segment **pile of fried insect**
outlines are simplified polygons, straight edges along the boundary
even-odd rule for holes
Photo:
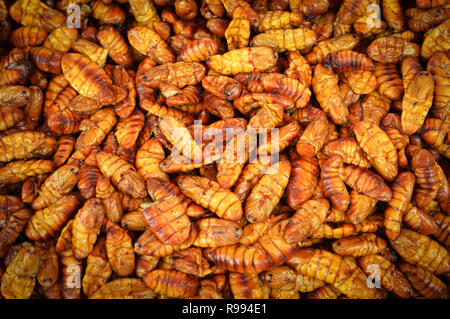
[[[0,296],[7,299],[145,298],[312,299],[448,298],[450,275],[450,204],[449,200],[450,114],[450,6],[447,0],[332,0],[21,0],[0,2]]]

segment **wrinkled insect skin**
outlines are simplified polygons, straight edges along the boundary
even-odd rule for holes
[[[172,270],[166,270],[158,269],[153,271],[146,274],[143,279],[146,285],[153,290],[158,293],[174,298],[187,298],[195,295],[197,291],[199,286],[199,282],[196,277],[180,272]]]

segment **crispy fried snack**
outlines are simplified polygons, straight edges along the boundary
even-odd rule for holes
[[[73,220],[70,220],[66,225],[61,232],[56,244],[55,249],[59,257],[60,269],[60,284],[62,297],[65,299],[81,299],[81,274],[84,267],[83,262],[74,258],[73,253],[71,240],[72,236],[72,228]]]
[[[125,21],[126,15],[125,11],[122,10],[120,6],[112,3],[107,4],[100,0],[97,0],[91,5],[93,18],[97,19],[103,24],[121,24]]]
[[[136,276],[139,278],[143,278],[145,274],[157,268],[159,260],[161,260],[157,257],[152,256],[148,255],[140,255],[137,260],[136,263]]]
[[[25,235],[30,239],[35,241],[44,240],[48,240],[55,237],[57,234],[63,227],[73,214],[78,206],[79,201],[74,195],[66,195],[57,200],[56,202],[41,210],[36,211],[34,215],[30,219],[25,230]]]
[[[344,182],[359,193],[372,197],[380,201],[389,201],[392,197],[392,193],[388,185],[385,184],[382,178],[378,175],[364,168],[352,165],[347,165],[344,169],[342,177]]]
[[[354,126],[354,132],[359,145],[366,154],[367,159],[382,177],[391,182],[398,174],[398,157],[394,145],[385,132],[380,129],[377,125],[364,121],[359,121]]]
[[[65,16],[60,12],[48,6],[44,3],[38,0],[20,0],[15,2],[9,9],[9,13],[12,19],[18,23],[27,26],[36,26],[43,27],[48,32],[52,31],[56,28],[63,26],[65,24],[66,20]]]
[[[324,194],[329,198],[332,207],[338,210],[342,211],[346,211],[350,203],[350,196],[347,190],[343,180],[341,176],[343,175],[343,158],[338,155],[334,155],[324,162],[320,162],[321,172],[321,178],[323,181],[324,190]]]
[[[445,143],[447,134],[450,129],[450,123],[442,121],[442,120],[434,118],[429,118],[425,120],[425,121],[421,129],[421,135],[423,139],[433,148],[439,151],[441,155],[447,158],[450,158],[450,149],[449,144]]]
[[[208,57],[206,61],[209,67],[215,72],[226,75],[235,75],[243,72],[247,73],[251,72],[266,71],[275,65],[278,59],[278,55],[276,51],[269,47],[254,47],[231,50],[221,55],[216,55]]]
[[[360,16],[364,14],[367,8],[371,1],[369,0],[358,0],[356,1],[344,0],[341,5],[337,14],[337,15],[344,24],[351,24]]]
[[[401,4],[401,1],[397,0],[382,0],[382,8],[383,16],[387,22],[389,27],[395,32],[403,31],[405,22],[403,11]]]
[[[4,257],[10,247],[17,239],[29,220],[32,215],[32,211],[27,208],[23,208],[11,214],[7,219],[5,225],[0,232],[0,257]]]
[[[39,251],[39,255],[40,260],[39,265],[39,271],[37,276],[37,280],[40,286],[41,286],[45,289],[49,289],[54,286],[58,286],[59,268],[58,256],[56,252],[53,240],[48,242],[39,242],[35,243],[35,244]]]
[[[435,212],[432,216],[435,222],[438,226],[438,229],[433,234],[434,237],[441,243],[446,246],[450,246],[450,235],[449,237],[450,229],[450,217],[443,214],[439,212]]]
[[[420,209],[414,206],[412,206],[403,216],[403,222],[407,225],[412,229],[423,234],[427,235],[434,234],[438,230],[438,226],[434,220],[432,216]]]
[[[202,158],[202,151],[200,146],[197,141],[194,140],[189,131],[184,124],[180,122],[174,117],[170,115],[164,115],[159,118],[159,127],[164,135],[173,146],[179,151],[188,159],[196,163],[201,162]]]
[[[143,72],[141,78],[143,86],[158,87],[161,81],[174,85],[179,88],[189,85],[194,85],[200,82],[205,77],[206,68],[201,64],[197,62],[178,62],[174,63],[167,63],[149,69]]]
[[[436,25],[441,23],[445,21],[448,17],[445,7],[438,7],[426,9],[421,9],[418,7],[411,7],[413,8],[408,8],[405,12],[408,28],[415,32],[420,32],[425,31]]]
[[[339,239],[333,242],[332,247],[333,251],[338,254],[342,256],[347,256],[358,257],[382,253],[386,248],[387,245],[385,240],[371,233],[364,233],[362,235]]]
[[[223,7],[224,7],[229,17],[233,19],[236,18],[241,18],[249,20],[252,27],[256,28],[260,24],[258,13],[252,8],[250,4],[242,0],[222,0]]]
[[[135,168],[117,156],[100,151],[96,154],[99,169],[120,191],[133,197],[142,198],[147,197],[147,192],[144,180],[142,178]]]
[[[304,293],[310,292],[315,290],[325,285],[325,283],[312,277],[306,276],[296,272],[290,268],[284,265],[275,268],[264,273],[264,279],[268,286],[273,289],[286,290],[291,290],[298,291]]]
[[[318,117],[309,123],[300,137],[296,145],[296,149],[298,154],[302,157],[314,157],[322,148],[328,133],[328,122],[326,116]]]
[[[434,82],[431,73],[425,71],[421,71],[413,79],[406,90],[402,102],[402,114],[401,116],[402,130],[405,134],[410,135],[414,134],[423,125],[426,116],[433,102]]]
[[[78,210],[77,214],[75,215],[72,227],[72,246],[74,257],[79,260],[84,259],[90,254],[94,246],[104,221],[105,213],[105,209],[101,200],[96,198],[89,198],[84,204],[82,208]]]
[[[175,62],[175,56],[169,49],[168,45],[160,35],[156,32],[149,28],[145,27],[137,27],[130,29],[127,33],[130,44],[139,52],[162,64]]]
[[[284,230],[283,236],[287,243],[298,243],[305,239],[315,232],[324,221],[328,214],[329,208],[329,202],[325,199],[313,199],[303,203],[299,209],[291,216]]]
[[[130,149],[135,147],[139,134],[144,126],[145,118],[144,114],[140,110],[136,109],[125,119],[120,119],[116,126],[115,135],[120,146]]]
[[[98,66],[102,67],[105,65],[108,54],[108,50],[92,42],[85,39],[80,38],[72,43],[72,48],[75,52],[80,53],[84,55],[89,58],[93,62],[95,62]]]
[[[13,213],[24,207],[24,203],[22,202],[20,198],[12,195],[0,195],[0,227],[2,227],[3,228],[6,224],[7,218]]]
[[[392,185],[392,199],[387,203],[389,207],[385,210],[385,217],[384,224],[386,236],[390,239],[394,240],[398,237],[401,228],[402,216],[407,212],[412,195],[414,187],[415,181],[415,176],[410,172],[401,172],[394,181]]]
[[[303,13],[297,12],[293,12],[277,10],[272,11],[266,11],[263,13],[259,13],[260,21],[257,30],[259,32],[263,32],[271,30],[282,29],[288,29],[298,27],[302,25],[304,21]]]
[[[246,201],[244,210],[246,219],[251,223],[260,222],[269,217],[273,210],[280,200],[288,183],[291,171],[291,165],[289,160],[285,156],[281,156],[279,161],[272,164],[266,173],[259,180],[252,189]]]
[[[437,242],[427,236],[408,229],[403,228],[400,233],[399,237],[395,240],[390,240],[391,245],[396,252],[407,262],[412,265],[416,265],[429,271],[437,275],[438,275],[448,272],[450,265],[450,258],[447,250]]]
[[[217,218],[210,217],[208,218],[203,218],[197,221],[195,224],[198,229],[198,234],[193,244],[195,246],[204,248],[209,247],[217,247],[231,245],[236,244],[240,239],[242,233],[242,229],[239,224],[235,222]]]
[[[324,65],[331,68],[337,72],[344,72],[360,70],[370,71],[374,71],[374,64],[371,59],[364,54],[351,50],[338,50],[340,51],[331,52],[327,55],[323,61]]]
[[[143,279],[146,285],[155,292],[161,294],[174,298],[187,298],[195,295],[197,291],[199,286],[199,282],[197,277],[177,271],[173,270],[168,270],[158,269],[153,271],[146,274]]]
[[[306,295],[306,299],[338,299],[338,298],[341,294],[337,289],[330,285],[326,284],[325,286],[317,288],[317,289],[312,292],[311,292]]]
[[[202,249],[194,247],[190,247],[163,258],[159,268],[164,269],[174,270],[178,271],[199,277],[204,277],[213,273],[213,269],[211,269],[208,262],[202,254]]]
[[[308,62],[306,58],[302,55],[295,51],[290,51],[288,54],[289,67],[283,72],[289,77],[295,79],[300,82],[304,85],[309,88],[311,84],[312,80],[312,72],[311,67]]]
[[[141,279],[135,278],[119,278],[104,284],[98,289],[89,296],[90,299],[153,299],[156,297],[156,293],[151,289],[149,289],[145,283]]]
[[[0,162],[8,162],[14,159],[26,159],[34,157],[45,157],[53,154],[56,149],[57,144],[56,139],[44,133],[36,131],[24,131],[11,134],[0,138]]]
[[[368,94],[372,92],[376,89],[377,85],[377,80],[375,74],[370,71],[361,70],[357,70],[350,73],[346,78],[350,87],[355,94]]]
[[[415,175],[418,186],[415,191],[414,200],[418,208],[423,208],[435,199],[439,190],[446,181],[445,175],[441,167],[436,162],[430,152],[424,149],[420,149],[413,154],[411,162],[411,167]]]
[[[367,51],[367,55],[372,59],[378,62],[387,63],[398,63],[402,58],[407,50],[409,42],[401,37],[393,35],[391,36],[381,37],[376,39],[368,46]]]
[[[20,249],[17,254],[8,265],[1,279],[1,284],[0,291],[2,296],[7,299],[28,299],[34,290],[36,279],[39,269],[39,252],[33,245],[29,245]]]
[[[50,49],[64,53],[68,52],[71,48],[73,43],[78,37],[78,29],[70,27],[66,25],[62,26],[57,28],[52,31],[45,40],[43,46]]]
[[[32,204],[32,207],[35,211],[46,207],[54,203],[63,196],[69,194],[78,182],[78,175],[79,167],[74,164],[67,164],[62,166],[53,172],[44,182],[41,187],[39,191],[39,195],[35,198]]]
[[[242,84],[234,79],[226,76],[216,75],[207,75],[201,82],[204,89],[209,92],[220,98],[230,100],[234,100],[238,98],[241,94],[243,89]],[[204,96],[204,100],[207,98]]]
[[[83,293],[89,297],[95,292],[102,286],[106,284],[112,273],[112,269],[108,261],[105,241],[106,241],[105,237],[99,237],[95,244],[93,249],[87,258],[85,272],[82,281]]]
[[[356,261],[354,257],[347,256],[343,258],[344,262],[349,266],[352,272],[351,276],[339,283],[332,284],[334,288],[335,288],[346,297],[352,299],[381,299],[386,298],[384,293],[380,290],[371,288],[367,285],[369,279],[362,270],[361,270]]]
[[[319,42],[314,46],[310,52],[305,55],[305,59],[306,58],[310,64],[318,64],[322,62],[324,58],[328,56],[328,54],[339,51],[344,50],[351,50],[356,47],[359,41],[359,37],[356,35],[348,33],[346,34],[328,39],[325,39]]]
[[[318,16],[328,11],[329,5],[329,1],[323,0],[316,1],[312,0],[289,0],[289,6],[292,12],[299,12],[303,13],[303,15],[309,19],[314,18],[312,17]]]
[[[132,240],[128,232],[112,222],[107,220],[104,226],[106,233],[106,249],[109,263],[113,271],[118,275],[122,277],[130,276],[134,272],[135,264],[135,258]]]
[[[130,49],[124,38],[122,36],[114,27],[107,26],[98,31],[96,36],[99,42],[104,48],[108,50],[108,54],[111,59],[118,64],[127,67],[131,67],[133,60],[132,54]],[[145,2],[151,3],[149,0]],[[130,3],[131,6],[131,0]]]
[[[335,124],[343,124],[348,121],[349,112],[347,107],[343,102],[338,85],[338,75],[324,67],[324,66],[320,64],[315,67],[312,83],[313,90],[320,105],[324,112],[328,114]]]
[[[179,196],[174,195],[170,195],[153,203],[143,204],[142,207],[142,213],[148,225],[158,239],[164,243],[170,245],[177,245],[186,241],[189,236],[191,225],[191,223],[186,213],[186,204],[181,201]]]
[[[448,122],[449,112],[449,102],[450,98],[448,92],[448,86],[450,82],[450,77],[447,71],[450,65],[450,61],[448,57],[442,52],[437,52],[432,55],[428,61],[427,67],[427,71],[431,73],[433,77],[434,83],[434,95],[433,104],[430,111],[432,116]]]
[[[100,68],[97,64],[91,61],[86,57],[78,53],[66,53],[62,56],[61,63],[61,67],[64,75],[74,89],[82,95],[97,101],[103,105],[112,104],[116,101],[116,92],[113,87],[111,79],[107,75],[104,70]]]
[[[138,171],[144,180],[145,181],[152,177],[160,178],[165,181],[169,181],[168,175],[160,168],[160,164],[165,158],[164,150],[160,142],[157,139],[153,138],[146,142],[141,146],[137,152],[136,156],[136,160],[135,164]]]
[[[243,48],[248,47],[250,36],[250,22],[246,19],[240,18],[238,19],[233,19],[228,25],[225,31],[224,35],[227,42],[228,49],[231,50]]]
[[[424,39],[421,47],[420,54],[423,59],[428,59],[436,52],[444,52],[448,51],[450,47],[450,43],[448,39],[450,26],[450,22],[447,18],[447,20],[435,27],[427,31],[425,35],[424,34]]]
[[[392,100],[396,100],[397,101],[401,99],[403,94],[403,83],[398,70],[396,64],[387,64],[376,62],[375,64],[374,73],[376,77],[376,81],[378,84],[377,91],[381,94]],[[403,61],[407,59],[412,57],[406,57]]]
[[[367,255],[369,256],[364,256],[358,259],[358,262],[361,268],[368,276],[371,275],[371,268],[373,269],[371,265],[379,266],[379,273],[381,281],[381,285],[387,290],[392,292],[396,295],[401,298],[411,298],[413,295],[413,289],[411,285],[406,277],[402,272],[398,270],[396,266],[387,259],[381,256],[377,255]]]
[[[311,48],[317,41],[317,36],[315,31],[309,29],[303,28],[298,28],[296,29],[287,29],[269,30],[263,33],[254,36],[250,42],[250,47],[260,46],[273,48],[277,52],[291,51],[302,50],[307,50]]]
[[[81,167],[79,171],[79,178],[77,186],[80,191],[80,195],[85,199],[88,199],[95,196],[96,186],[101,175],[102,175],[99,169],[95,166],[91,166],[84,163]]]
[[[259,278],[257,274],[237,273],[229,273],[229,282],[232,293],[235,299],[269,299],[269,295],[270,289],[268,285],[260,278]]]
[[[294,151],[291,156],[291,163],[292,167],[290,179],[286,188],[287,202],[290,207],[294,209],[299,209],[301,205],[313,196],[314,189],[318,182],[319,170],[318,160],[314,157],[309,157],[303,158],[299,156]]]
[[[117,122],[117,118],[112,108],[108,107],[109,108],[103,108],[99,110],[93,115],[88,119],[84,120],[80,126],[80,130],[82,131],[78,137],[75,145],[75,149],[78,150],[91,146],[98,146],[105,139],[106,135],[110,132]]]
[[[49,173],[54,171],[54,165],[52,161],[48,160],[29,160],[27,161],[21,160],[17,161],[11,162],[5,166],[0,169],[0,183],[5,184],[10,184],[20,182],[25,180],[29,177],[37,175]]]
[[[46,39],[48,34],[44,28],[37,26],[23,26],[13,31],[10,36],[10,40],[13,46],[19,48],[24,48],[30,46],[38,46],[42,44]]]
[[[420,267],[416,267],[404,262],[401,262],[398,267],[400,271],[406,275],[409,281],[416,291],[426,298],[439,299],[448,299],[448,290],[444,283],[437,277],[430,272],[425,269]]]
[[[297,250],[287,262],[287,265],[295,269],[300,274],[312,277],[330,284],[338,283],[351,276],[351,270],[342,257],[322,249],[303,248]]]
[[[204,177],[184,175],[186,176],[181,176],[177,179],[178,185],[182,193],[191,199],[196,203],[210,210],[222,218],[232,221],[237,221],[241,219],[243,214],[242,206],[239,200],[235,194],[228,190],[223,188],[216,182]]]
[[[323,146],[322,151],[325,155],[330,157],[334,155],[339,155],[342,157],[345,164],[350,164],[358,166],[365,168],[369,168],[370,164],[366,158],[362,150],[358,144],[355,138],[351,137],[344,138],[340,138],[334,141],[329,142]]]
[[[156,237],[150,229],[144,231],[140,237],[135,241],[134,248],[135,252],[141,255],[151,255],[157,257],[163,257],[168,256],[177,251],[190,247],[195,239],[198,233],[197,227],[191,227],[191,231],[188,240],[179,245],[166,245],[156,238]]]

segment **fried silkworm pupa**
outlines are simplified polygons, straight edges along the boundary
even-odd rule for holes
[[[55,238],[57,234],[64,226],[64,225],[70,218],[78,207],[79,201],[75,196],[71,195],[62,196],[62,197],[46,208],[36,211],[34,215],[30,219],[25,230],[25,235],[30,239],[36,241],[44,240],[45,241]]]
[[[104,221],[105,213],[105,209],[101,200],[96,198],[89,198],[84,204],[82,208],[80,208],[74,218],[74,221],[72,227],[72,242],[74,257],[80,260],[86,258],[91,252],[94,246]]]
[[[193,244],[195,246],[204,248],[207,247],[217,247],[236,244],[239,240],[242,234],[242,229],[237,223],[218,218],[209,217],[211,218],[203,218],[197,221],[196,224],[199,232]]]
[[[412,265],[416,265],[429,271],[437,275],[445,273],[450,269],[450,257],[447,250],[437,242],[427,236],[411,230],[403,228],[396,240],[390,240],[390,243],[393,249],[407,262]]]
[[[39,251],[32,245],[28,245],[20,249],[17,254],[8,265],[1,279],[1,284],[0,291],[3,297],[7,299],[28,299],[34,291],[36,279],[39,269]]]
[[[439,299],[448,299],[448,290],[444,283],[437,277],[430,272],[425,269],[420,267],[416,267],[402,261],[398,266],[399,270],[406,275],[409,281],[416,291],[426,298]]]
[[[354,126],[354,132],[359,145],[366,154],[367,158],[381,176],[391,182],[398,174],[398,155],[392,142],[383,130],[377,125],[364,121],[359,121]]]
[[[186,176],[180,176],[177,180],[178,185],[182,193],[191,199],[196,203],[210,210],[222,218],[232,221],[237,221],[241,219],[243,215],[243,211],[241,203],[235,194],[228,190],[223,188],[216,182],[204,177],[184,175]]]
[[[151,289],[157,293],[173,298],[187,298],[195,295],[197,291],[199,286],[199,282],[197,277],[177,271],[173,270],[169,270],[157,269],[150,272],[145,275],[143,279],[146,285]]]
[[[303,248],[296,251],[291,258],[287,261],[287,265],[294,268],[298,272],[304,275],[306,275],[331,284],[337,283],[351,276],[350,268],[341,256],[335,254],[322,249]]]
[[[24,228],[31,217],[31,211],[27,208],[23,208],[11,214],[8,218],[5,225],[0,232],[0,257],[4,257],[7,252],[9,248],[16,240]]]
[[[153,299],[156,297],[156,293],[151,289],[149,289],[145,283],[141,279],[135,278],[119,278],[104,284],[98,289],[89,296],[89,299]]]
[[[385,240],[371,233],[364,233],[362,235],[339,239],[333,242],[332,247],[333,251],[338,254],[342,256],[346,256],[359,257],[363,256],[376,254],[381,253],[385,250],[387,245]]]
[[[96,155],[100,171],[108,178],[112,181],[112,182],[120,191],[133,197],[141,198],[145,198],[147,194],[145,183],[140,174],[136,170],[135,168],[117,156],[101,151]]]
[[[83,292],[86,296],[90,296],[103,285],[106,284],[112,273],[111,267],[108,261],[105,242],[106,241],[105,237],[99,237],[95,244],[93,249],[87,258],[86,267],[84,275],[82,281]]]
[[[371,275],[371,265],[376,265],[380,270],[381,285],[389,291],[393,292],[396,295],[401,298],[411,298],[413,295],[413,289],[411,285],[405,275],[393,264],[387,259],[381,256],[377,255],[369,255],[358,258],[358,262],[361,268],[367,275]]]
[[[63,196],[69,194],[78,182],[78,177],[79,167],[74,164],[67,164],[62,166],[52,173],[43,183],[39,191],[39,195],[35,198],[32,204],[32,209],[38,210],[46,207],[54,203]]]
[[[300,242],[314,233],[325,220],[328,214],[329,208],[329,202],[325,199],[314,199],[304,202],[299,209],[291,216],[284,230],[283,236],[288,244]]]
[[[107,220],[104,226],[106,233],[106,249],[109,263],[113,271],[119,276],[124,277],[129,276],[134,273],[135,265],[135,257],[132,240],[128,232],[116,224],[108,220]]]

